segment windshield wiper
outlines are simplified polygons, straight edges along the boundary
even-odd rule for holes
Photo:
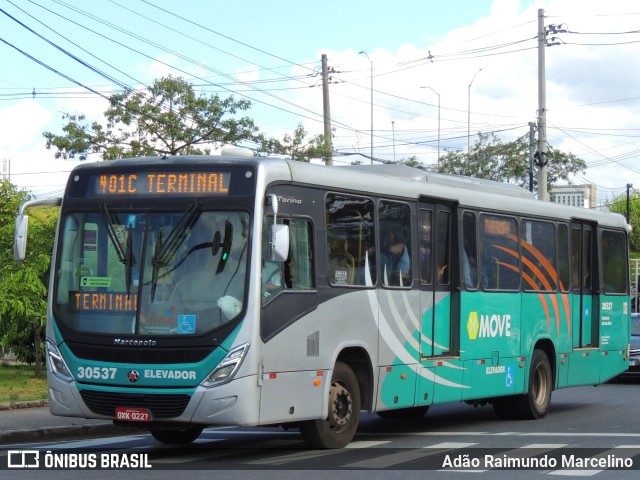
[[[155,248],[153,257],[151,261],[152,269],[151,301],[153,301],[157,285],[158,275],[159,268],[166,265],[168,259],[172,257],[178,249],[183,238],[186,228],[192,224],[197,214],[197,210],[200,206],[199,202],[193,202],[187,209],[176,225],[170,232],[165,242],[162,241],[162,227],[159,228],[159,233]]]
[[[127,237],[125,255],[125,278],[126,282],[127,294],[128,296],[130,293],[132,272],[132,268],[135,263],[135,259],[133,253],[133,228],[131,224],[129,224],[127,232]]]
[[[106,204],[101,204],[100,209],[107,231],[109,237],[113,245],[119,260],[121,263],[126,264],[126,257],[124,249],[118,237],[114,227],[113,218]]]
[[[157,284],[159,267],[159,263],[157,260],[159,257],[162,245],[162,228],[160,228],[158,232],[157,238],[154,250],[152,261],[152,273],[151,296],[150,301],[153,302],[154,301]]]
[[[129,295],[131,286],[132,268],[136,264],[133,252],[133,227],[130,223],[127,230],[127,236],[126,245],[123,246],[114,227],[114,224],[117,220],[109,210],[106,204],[102,204],[100,208],[103,219],[107,229],[108,235],[113,245],[119,260],[125,267],[125,279],[127,291]]]

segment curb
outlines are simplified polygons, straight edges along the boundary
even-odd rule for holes
[[[92,425],[72,425],[26,429],[3,431],[0,430],[0,445],[7,445],[36,442],[43,442],[67,440],[76,440],[80,438],[95,438],[122,435],[129,435],[137,433],[139,430],[135,428],[115,425],[109,421]],[[48,407],[48,400],[36,400],[32,401],[10,402],[0,403],[0,411],[6,411],[20,409]]]
[[[8,410],[29,408],[33,408],[48,407],[48,400],[45,399],[43,400],[24,401],[18,402],[10,402],[0,403],[0,411],[4,410]]]
[[[50,427],[27,430],[13,430],[0,433],[0,445],[4,445],[37,442],[43,442],[78,439],[83,437],[90,438],[95,438],[119,435],[129,435],[136,430],[126,427],[118,426],[108,423],[93,425],[77,425],[57,427]]]

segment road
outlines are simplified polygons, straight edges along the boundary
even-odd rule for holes
[[[307,449],[296,430],[287,431],[269,428],[214,428],[205,430],[199,439],[187,449],[158,444],[150,435],[142,433],[106,438],[14,446],[23,450],[33,449],[43,452],[95,455],[99,465],[101,457],[114,454],[115,461],[143,459],[151,465],[151,469],[85,470],[73,473],[85,478],[127,478],[163,480],[175,480],[177,471],[186,473],[190,478],[237,479],[241,470],[243,480],[264,479],[314,479],[318,478],[381,479],[470,478],[502,479],[513,478],[585,477],[600,479],[637,479],[640,473],[640,416],[638,412],[640,380],[630,379],[593,387],[578,387],[553,392],[551,411],[546,418],[536,421],[509,421],[497,419],[490,407],[472,407],[462,403],[433,406],[425,417],[417,420],[382,419],[374,415],[364,414],[355,440],[347,449],[320,451]],[[32,470],[0,470],[0,478],[62,479],[69,477],[69,470],[41,469]],[[517,470],[503,466],[507,462],[538,462],[535,469]],[[601,466],[601,462],[618,462],[623,468],[612,469]],[[465,461],[474,463],[471,469],[455,468]],[[562,461],[575,461],[571,468],[562,468]],[[578,468],[581,460],[589,462],[587,470]]]

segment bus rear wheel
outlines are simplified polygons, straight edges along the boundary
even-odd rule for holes
[[[203,427],[187,427],[189,428],[177,429],[151,429],[150,432],[153,437],[161,443],[170,444],[187,444],[192,442],[198,438],[203,431]]]
[[[549,408],[553,387],[552,372],[548,357],[544,351],[537,349],[533,352],[529,377],[529,385],[528,392],[522,395],[519,395],[514,398],[514,407],[517,417],[521,419],[538,419],[544,417],[547,413]]]
[[[329,409],[328,416],[324,419],[312,420],[301,422],[300,427],[301,434],[308,445],[313,448],[324,449],[342,448],[349,444],[357,431],[361,406],[359,386],[355,375],[350,367],[342,362],[337,362],[334,368],[329,393]]]

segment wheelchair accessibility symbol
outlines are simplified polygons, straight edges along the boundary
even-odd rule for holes
[[[178,315],[178,327],[177,334],[191,334],[195,333],[196,327],[196,315],[191,314],[189,315]]]
[[[513,367],[507,367],[505,381],[506,387],[509,388],[514,385],[513,372]]]

